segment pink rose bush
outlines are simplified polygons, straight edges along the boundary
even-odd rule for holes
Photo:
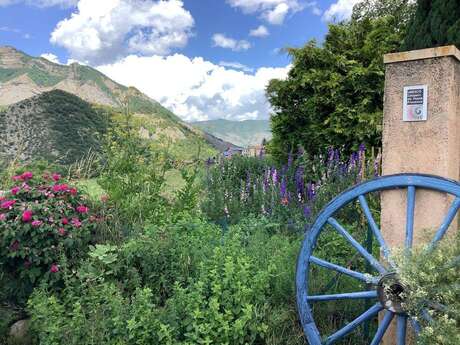
[[[14,277],[18,277],[24,285],[32,286],[42,278],[58,282],[60,273],[60,260],[65,256],[67,265],[72,265],[85,253],[92,242],[94,231],[100,217],[92,213],[87,201],[79,192],[77,188],[64,183],[63,178],[58,173],[36,177],[31,171],[11,177],[14,184],[11,189],[0,197],[0,265]]]

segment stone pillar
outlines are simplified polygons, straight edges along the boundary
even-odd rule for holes
[[[385,55],[384,60],[386,67],[383,132],[383,175],[401,173],[421,173],[437,175],[448,178],[459,180],[460,166],[460,52],[454,45]],[[452,198],[438,193],[417,190],[414,229],[414,245],[426,242],[432,238],[431,234],[438,228],[450,205]],[[381,228],[383,236],[390,247],[403,247],[405,238],[406,208],[406,193],[402,191],[382,192]],[[410,113],[406,119],[419,121],[403,121],[404,103],[417,108],[417,116],[411,117],[416,113]],[[426,121],[423,117],[424,112],[421,98],[427,96]],[[395,345],[391,336],[387,336],[382,344]],[[416,91],[410,91],[407,100],[404,89],[413,86]],[[452,226],[457,228],[457,222],[453,221]]]

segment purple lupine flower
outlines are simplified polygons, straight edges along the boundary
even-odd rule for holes
[[[274,185],[278,183],[278,176],[277,169],[275,168],[273,168],[272,173],[272,180]]]
[[[263,192],[266,192],[268,190],[269,186],[270,169],[266,170],[265,170],[264,174],[263,185]]]
[[[305,218],[309,218],[311,215],[311,208],[306,204],[305,204],[303,209],[303,213]]]
[[[340,151],[337,149],[335,149],[334,152],[334,161],[338,162],[340,159]]]
[[[295,174],[295,178],[296,188],[297,194],[302,195],[304,190],[304,181],[303,179],[304,171],[303,167],[298,167]]]
[[[350,159],[349,167],[352,168],[356,167],[357,165],[358,160],[359,162],[359,156],[357,152],[353,152]]]
[[[283,199],[287,197],[287,186],[286,179],[284,176],[281,181],[280,190],[280,195]]]
[[[362,142],[359,146],[359,154],[363,154],[365,152],[366,148],[365,144],[363,143]]]
[[[313,183],[309,182],[307,186],[307,196],[308,200],[313,200],[315,196],[315,185]]]

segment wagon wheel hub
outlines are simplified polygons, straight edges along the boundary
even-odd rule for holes
[[[406,312],[403,306],[407,292],[407,288],[401,282],[397,274],[395,273],[389,273],[382,276],[379,281],[377,289],[378,297],[380,302],[384,308],[398,314],[402,314],[406,313]]]

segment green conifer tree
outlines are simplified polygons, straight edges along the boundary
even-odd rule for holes
[[[460,48],[460,0],[418,0],[417,9],[409,25],[407,35],[402,46],[402,50],[409,50],[426,48],[453,44]]]

